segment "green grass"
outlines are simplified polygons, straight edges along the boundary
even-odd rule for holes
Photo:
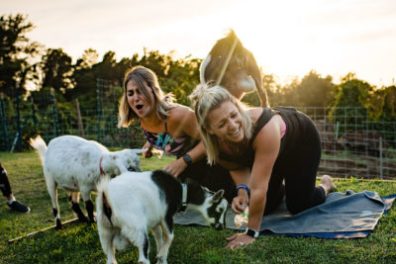
[[[348,240],[325,240],[313,238],[291,238],[279,236],[263,236],[250,246],[242,249],[232,251],[225,249],[226,242],[225,238],[233,233],[229,230],[217,231],[203,227],[194,227],[176,226],[175,239],[170,250],[169,263],[305,263],[396,263],[396,211],[394,207],[389,213],[382,218],[375,230],[368,238]],[[100,246],[96,225],[76,224],[70,224],[60,231],[50,230],[8,245],[7,240],[53,225],[50,202],[43,178],[41,165],[37,156],[32,152],[10,154],[2,152],[0,156],[0,161],[7,168],[14,193],[19,200],[28,204],[32,210],[30,214],[20,214],[10,212],[3,199],[0,203],[0,263],[20,264],[33,263],[105,263],[105,257]],[[376,181],[363,181],[353,178],[335,181],[339,191],[351,190],[358,191],[368,190],[376,191],[381,195],[396,193],[396,182]],[[126,251],[117,253],[118,263],[135,263],[137,259],[137,250],[133,246]],[[73,217],[65,191],[59,190],[62,220],[69,219]],[[142,168],[147,169],[160,168],[170,160],[169,158],[160,159],[155,158],[147,160],[142,159]],[[152,242],[151,260],[154,261],[154,246]]]

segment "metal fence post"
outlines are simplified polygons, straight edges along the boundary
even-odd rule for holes
[[[2,125],[2,141],[1,139],[2,144],[0,146],[1,150],[4,150],[8,148],[8,143],[7,118],[5,107],[4,97],[3,93],[0,93],[0,118]]]
[[[383,144],[382,137],[380,137],[379,140],[379,154],[380,164],[379,166],[380,178],[383,179]]]
[[[52,99],[52,107],[53,121],[54,137],[57,137],[59,134],[59,119],[58,115],[57,102],[54,88],[51,88],[51,94],[50,92]]]

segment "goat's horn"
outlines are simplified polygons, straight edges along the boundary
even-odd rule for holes
[[[205,73],[207,65],[210,63],[211,59],[211,55],[208,55],[202,63],[201,63],[199,71],[200,71],[200,82],[201,84],[205,84],[206,82],[205,77]]]

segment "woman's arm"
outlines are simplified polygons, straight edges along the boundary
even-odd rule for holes
[[[247,190],[243,188],[239,188],[241,189],[238,189],[237,195],[233,200],[231,207],[235,213],[241,213],[245,210],[248,205],[249,201],[249,194]],[[250,172],[248,168],[244,169],[234,170],[230,171],[230,174],[236,186],[243,184],[247,185],[248,183]]]
[[[261,224],[263,214],[265,209],[268,187],[273,167],[279,153],[281,136],[280,135],[280,128],[277,119],[273,118],[263,127],[256,137],[253,143],[253,147],[255,151],[255,157],[249,182],[251,193],[249,208],[249,218],[248,227],[258,231]]]
[[[172,109],[168,118],[168,130],[174,138],[188,136],[196,140],[200,140],[199,128],[196,120],[194,112],[189,108],[184,106],[179,106],[173,109]],[[166,170],[176,177],[177,177],[186,169],[188,165],[184,159],[181,156],[180,158],[172,162],[165,167],[165,171]],[[203,143],[201,140],[195,147],[188,151],[187,155],[190,156],[192,163],[194,163],[200,160],[206,156],[206,151]]]
[[[266,203],[268,186],[274,165],[280,149],[280,130],[278,122],[274,118],[269,121],[269,123],[263,127],[257,135],[253,143],[253,148],[255,151],[255,156],[253,166],[248,181],[248,185],[250,188],[249,211],[249,217],[247,227],[259,232]],[[252,243],[255,239],[244,233],[239,233],[228,238],[227,248],[233,249]]]

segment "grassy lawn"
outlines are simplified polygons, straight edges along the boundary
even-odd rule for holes
[[[175,239],[170,250],[169,263],[396,263],[396,210],[394,205],[389,213],[381,218],[375,230],[368,238],[348,240],[327,240],[312,238],[291,238],[279,236],[262,236],[252,245],[242,249],[231,251],[224,248],[226,244],[225,238],[233,233],[229,230],[217,231],[203,227],[194,227],[176,226]],[[54,224],[49,197],[46,190],[40,162],[37,155],[31,152],[9,154],[0,152],[0,161],[8,171],[13,191],[17,199],[29,205],[32,209],[29,214],[10,213],[4,199],[0,200],[0,263],[8,264],[45,263],[105,263],[105,256],[102,252],[97,232],[96,225],[76,224],[70,224],[60,231],[50,230],[22,240],[12,244],[8,244],[8,240],[49,226]],[[345,180],[337,180],[336,183],[339,191],[351,190],[358,191],[368,190],[375,191],[382,195],[396,193],[396,181],[362,181],[353,178]],[[133,246],[128,250],[116,253],[119,263],[134,263],[137,259],[137,250]],[[59,199],[63,221],[73,217],[65,191],[60,190]],[[161,159],[154,158],[147,160],[142,159],[142,167],[147,170],[158,168],[169,162],[168,158]],[[151,260],[154,261],[154,244],[151,240],[153,246],[151,252]]]

